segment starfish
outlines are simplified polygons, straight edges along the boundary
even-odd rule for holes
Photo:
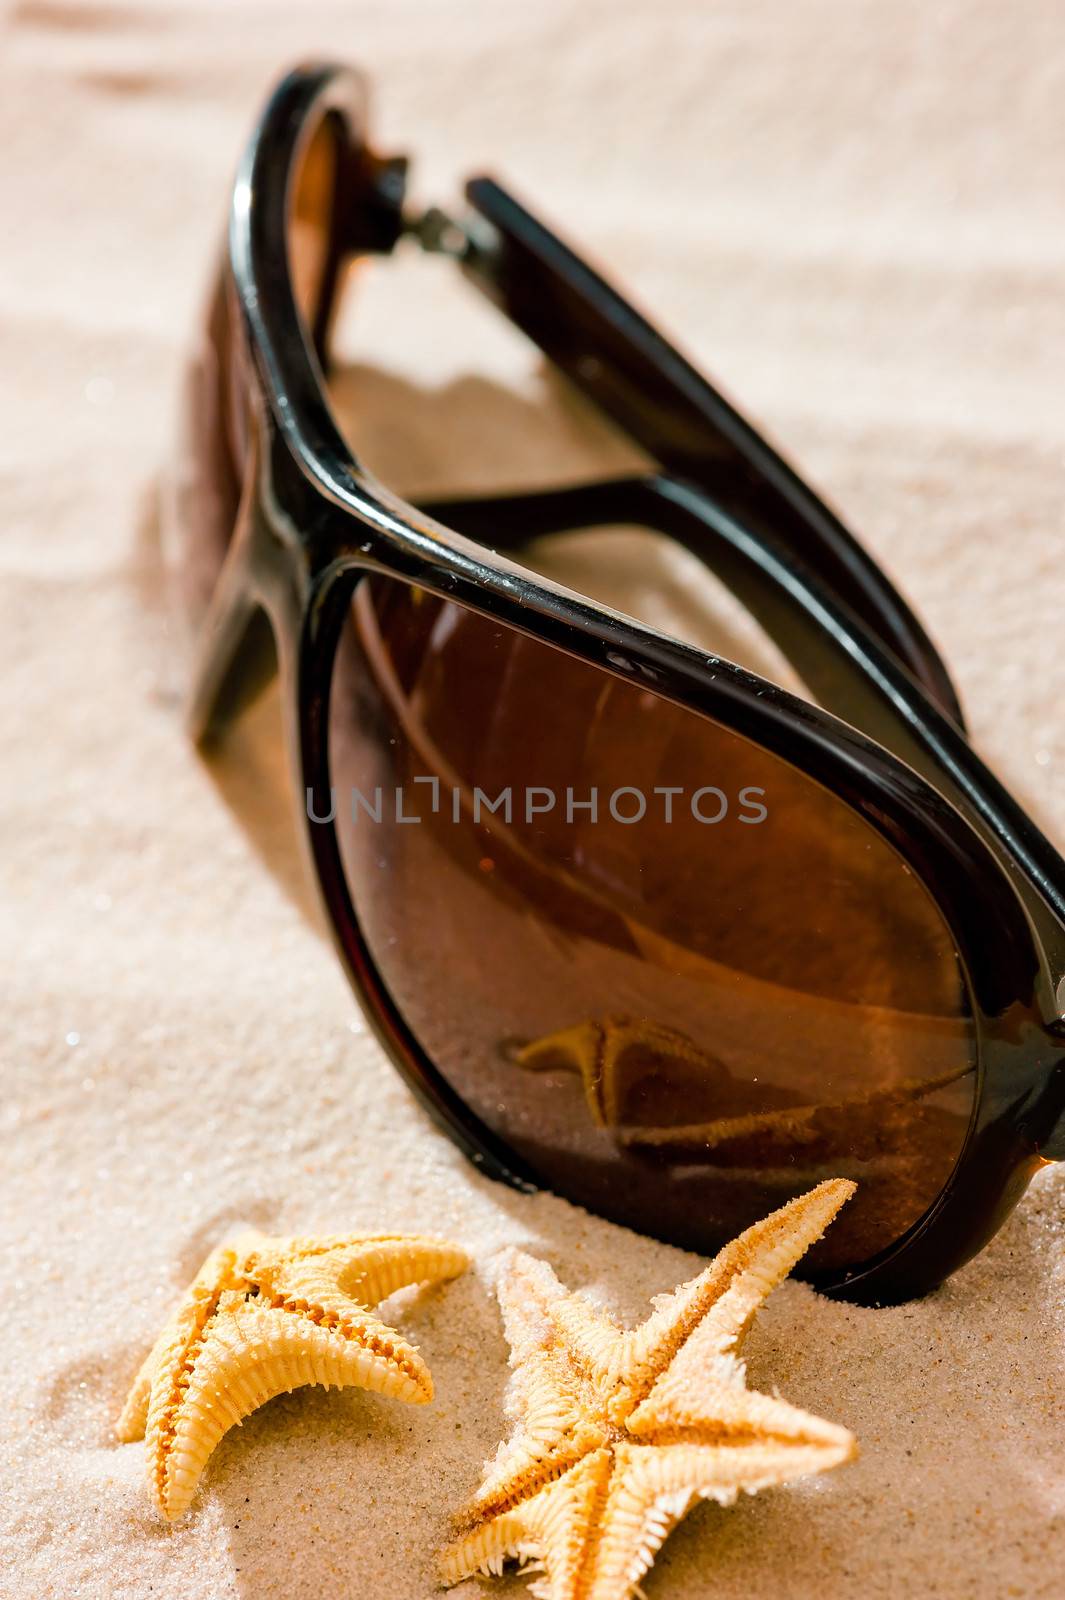
[[[624,1016],[613,1016],[590,1020],[531,1041],[515,1050],[514,1060],[529,1071],[560,1070],[580,1073],[588,1107],[596,1126],[617,1127],[623,1123],[621,1092],[634,1061],[669,1067],[683,1074],[685,1068],[692,1067],[700,1077],[729,1077],[723,1066],[695,1045],[686,1035],[661,1023]]]
[[[826,1160],[854,1146],[853,1119],[861,1118],[867,1134],[874,1129],[881,1144],[897,1144],[911,1138],[915,1120],[925,1108],[920,1103],[972,1070],[969,1063],[927,1079],[906,1079],[853,1096],[691,1123],[654,1126],[626,1126],[622,1108],[626,1080],[639,1065],[669,1070],[683,1083],[686,1068],[695,1068],[703,1084],[728,1085],[728,1070],[682,1033],[662,1024],[626,1017],[607,1017],[600,1021],[588,1021],[527,1043],[514,1051],[517,1064],[531,1071],[562,1070],[580,1073],[590,1113],[597,1126],[613,1129],[620,1143],[631,1148],[690,1154],[693,1164],[705,1160],[710,1151],[721,1157],[766,1159],[774,1154],[789,1155],[800,1146],[821,1146]]]
[[[741,1489],[749,1493],[836,1466],[856,1455],[856,1442],[846,1429],[806,1414],[784,1401],[749,1390],[738,1351],[758,1307],[818,1238],[856,1186],[845,1179],[829,1180],[752,1227],[725,1248],[702,1274],[654,1302],[654,1312],[638,1329],[625,1332],[581,1296],[566,1292],[547,1265],[518,1251],[507,1257],[497,1284],[514,1371],[510,1409],[520,1420],[519,1431],[488,1466],[480,1489],[456,1525],[456,1541],[441,1556],[441,1581],[448,1587],[476,1573],[499,1575],[507,1558],[540,1564],[544,1574],[529,1590],[541,1600],[625,1600],[647,1570],[668,1533],[698,1498],[731,1504]]]
[[[430,1371],[416,1350],[368,1309],[403,1286],[452,1278],[463,1272],[469,1261],[458,1247],[432,1238],[400,1235],[280,1239],[249,1232],[211,1252],[163,1330],[134,1382],[115,1431],[124,1443],[144,1437],[151,1491],[164,1517],[172,1521],[188,1508],[207,1460],[225,1432],[271,1398],[303,1385],[356,1386],[409,1403],[427,1403],[434,1396]]]

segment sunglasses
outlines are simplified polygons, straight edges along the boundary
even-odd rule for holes
[[[972,750],[949,673],[917,619],[870,557],[780,457],[642,316],[493,180],[470,181],[463,218],[404,212],[405,160],[379,156],[368,142],[365,84],[355,72],[329,66],[290,73],[266,105],[235,180],[226,253],[184,399],[180,455],[167,498],[187,602],[201,629],[190,729],[206,741],[279,671],[302,835],[342,963],[384,1046],[428,1110],[482,1170],[519,1188],[548,1188],[605,1217],[703,1254],[828,1175],[857,1179],[857,1198],[807,1261],[819,1287],[869,1304],[902,1300],[930,1289],[987,1243],[1042,1162],[1065,1155],[1065,862]],[[408,505],[362,468],[335,423],[327,392],[329,334],[343,267],[358,256],[387,255],[406,238],[447,256],[654,464],[646,473],[543,492]],[[622,525],[681,547],[726,587],[794,669],[809,699],[556,584],[521,563],[531,540]]]

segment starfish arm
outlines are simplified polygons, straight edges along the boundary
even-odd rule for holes
[[[603,1447],[586,1456],[563,1475],[546,1485],[535,1496],[486,1520],[470,1525],[440,1558],[441,1581],[448,1587],[476,1573],[499,1574],[508,1558],[543,1564],[544,1579],[530,1587],[530,1593],[544,1600],[573,1600],[579,1593],[594,1536],[598,1510],[605,1499],[611,1471],[611,1452]]]
[[[441,1585],[451,1587],[474,1575],[500,1576],[508,1559],[513,1559],[523,1564],[540,1559],[540,1542],[526,1517],[527,1506],[499,1513],[488,1521],[479,1524],[440,1553],[438,1565]]]
[[[162,1357],[169,1344],[172,1331],[171,1322],[163,1330],[137,1372],[115,1426],[115,1434],[120,1443],[136,1442],[144,1437],[152,1385]]]
[[[852,1449],[845,1446],[755,1438],[741,1443],[655,1445],[620,1444],[615,1450],[615,1465],[603,1512],[593,1565],[584,1594],[588,1600],[618,1600],[631,1591],[650,1566],[665,1539],[696,1499],[712,1499],[725,1506],[733,1502],[740,1491],[751,1493],[829,1469],[848,1459]]]
[[[696,1067],[702,1076],[724,1074],[722,1066],[684,1034],[668,1026],[645,1018],[620,1017],[604,1019],[601,1058],[601,1097],[606,1125],[619,1129],[622,1142],[627,1142],[628,1131],[623,1124],[625,1078],[633,1079],[633,1065],[654,1063],[669,1076],[676,1067]]]
[[[510,1365],[517,1370],[529,1357],[538,1355],[551,1344],[553,1334],[551,1316],[552,1309],[566,1294],[549,1264],[512,1247],[501,1253],[498,1262],[495,1285],[503,1320],[505,1336],[511,1348]]]
[[[511,1364],[521,1379],[550,1351],[564,1347],[592,1379],[608,1386],[616,1379],[617,1352],[627,1337],[608,1315],[594,1307],[585,1297],[566,1292],[547,1263],[514,1249],[505,1255],[497,1280],[497,1292],[503,1314],[504,1331],[511,1348]],[[554,1363],[558,1373],[571,1374],[566,1393],[556,1398],[557,1411],[568,1411],[575,1388],[572,1362]],[[523,1385],[520,1381],[514,1390],[519,1411]]]
[[[667,1296],[657,1298],[653,1315],[632,1333],[620,1333],[576,1295],[568,1295],[552,1308],[552,1317],[562,1336],[592,1373],[604,1381],[624,1383],[635,1404],[640,1402],[694,1331],[728,1297],[713,1328],[721,1350],[738,1346],[749,1322],[763,1301],[819,1237],[857,1186],[847,1179],[828,1180],[751,1227],[725,1247],[705,1271]]]
[[[498,1272],[496,1285],[511,1353],[512,1378],[506,1411],[520,1426],[488,1466],[478,1493],[468,1508],[469,1516],[482,1516],[526,1498],[605,1442],[605,1429],[584,1414],[578,1380],[564,1352],[557,1347],[548,1309],[564,1293],[549,1265],[516,1250],[506,1253]]]
[[[153,1382],[162,1363],[172,1358],[175,1352],[196,1338],[209,1317],[223,1288],[234,1274],[246,1240],[255,1236],[247,1235],[244,1240],[218,1247],[209,1254],[159,1335],[136,1375],[115,1428],[116,1435],[121,1442],[133,1442],[144,1437]]]
[[[576,1414],[565,1424],[559,1426],[552,1436],[542,1427],[524,1425],[488,1465],[480,1487],[466,1509],[470,1518],[492,1516],[505,1507],[519,1504],[534,1496],[541,1488],[558,1478],[592,1452],[604,1446],[608,1437],[607,1429],[593,1420]]]
[[[622,1126],[627,1086],[648,1062],[678,1062],[721,1073],[724,1069],[682,1033],[644,1018],[619,1015],[592,1019],[530,1042],[515,1053],[518,1064],[532,1071],[562,1070],[580,1073],[590,1113],[596,1125],[617,1129],[622,1140],[629,1143],[629,1131]]]
[[[668,1379],[674,1365],[700,1367],[715,1356],[739,1352],[754,1316],[774,1289],[822,1234],[857,1186],[851,1181],[838,1179],[826,1181],[750,1229],[722,1254],[731,1254],[729,1279],[723,1293],[719,1291],[699,1324],[680,1342],[663,1344],[653,1370],[652,1387],[664,1377]],[[694,1346],[689,1356],[685,1347],[689,1342]]]
[[[327,1299],[334,1310],[374,1305],[400,1289],[416,1283],[435,1283],[458,1276],[469,1266],[469,1258],[459,1247],[440,1238],[413,1236],[326,1237],[321,1239],[269,1242],[252,1263],[256,1278],[268,1293],[290,1300],[324,1304]]]
[[[680,1369],[687,1348],[643,1403],[627,1418],[627,1432],[639,1443],[741,1444],[758,1439],[805,1445],[853,1453],[857,1445],[848,1430],[810,1414],[776,1396],[769,1396],[745,1387],[743,1365],[727,1356]]]
[[[531,1071],[563,1070],[580,1073],[586,1101],[593,1122],[598,1126],[606,1126],[608,1118],[602,1103],[602,1060],[604,1040],[604,1026],[594,1020],[582,1023],[530,1042],[515,1053],[519,1065]]]
[[[409,1403],[423,1403],[431,1397],[431,1379],[418,1353],[381,1325],[384,1333],[367,1340],[362,1330],[323,1326],[302,1313],[257,1306],[234,1295],[225,1297],[198,1345],[184,1353],[180,1345],[159,1369],[150,1401],[146,1435],[149,1474],[159,1507],[171,1521],[187,1509],[205,1464],[224,1433],[274,1396],[308,1384],[335,1387],[356,1386]]]
[[[761,1139],[760,1149],[770,1149],[769,1140],[782,1151],[832,1136],[832,1118],[860,1111],[865,1114],[878,1109],[884,1114],[893,1108],[921,1101],[972,1070],[966,1065],[927,1079],[910,1078],[845,1099],[790,1107],[781,1110],[715,1119],[707,1122],[628,1130],[622,1135],[627,1144],[644,1148],[688,1146],[705,1160],[706,1149],[725,1147],[758,1135]]]

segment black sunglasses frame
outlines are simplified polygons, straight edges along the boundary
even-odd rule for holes
[[[969,1135],[949,1181],[927,1213],[895,1244],[855,1269],[812,1277],[820,1289],[867,1303],[898,1302],[929,1290],[988,1242],[1043,1161],[1065,1157],[1065,863],[968,745],[957,695],[935,648],[889,581],[837,519],[714,389],[630,306],[498,185],[483,177],[466,186],[471,215],[461,226],[435,211],[409,223],[403,212],[405,160],[376,157],[366,140],[366,85],[351,69],[313,65],[288,74],[271,97],[241,163],[234,189],[220,307],[237,347],[230,373],[246,431],[239,514],[203,632],[189,719],[192,736],[204,742],[262,683],[256,653],[266,619],[276,647],[301,833],[341,959],[379,1038],[424,1105],[480,1168],[517,1187],[538,1188],[537,1180],[465,1106],[415,1040],[377,972],[352,909],[333,823],[310,819],[329,814],[328,706],[333,658],[357,582],[374,572],[406,580],[646,688],[753,740],[832,790],[891,843],[933,895],[956,943],[975,1029],[977,1088]],[[408,232],[460,259],[465,274],[660,465],[642,478],[413,508],[379,484],[357,463],[329,411],[324,376],[330,319],[342,262],[351,255],[388,252]],[[499,553],[541,533],[615,523],[644,524],[680,541],[724,579],[790,656],[827,709],[539,577]],[[325,118],[336,131],[338,157],[332,240],[315,327],[305,330],[294,297],[286,244],[291,181],[306,143]]]

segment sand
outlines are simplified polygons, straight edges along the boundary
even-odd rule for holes
[[[263,88],[291,58],[322,53],[368,60],[378,77],[382,139],[418,149],[417,190],[437,199],[480,163],[507,175],[606,262],[804,465],[903,584],[955,666],[978,742],[1060,843],[1065,812],[1065,669],[1061,661],[1065,228],[1060,186],[1065,110],[1065,36],[1055,0],[1000,6],[812,0],[807,4],[595,3],[183,4],[22,0],[3,9],[0,315],[0,684],[3,988],[0,1592],[6,1597],[306,1600],[324,1595],[423,1600],[432,1593],[431,1551],[500,1435],[507,1354],[486,1281],[494,1249],[521,1242],[629,1319],[700,1263],[543,1198],[518,1198],[480,1179],[421,1116],[360,1021],[300,876],[273,694],[207,765],[188,747],[179,721],[183,668],[162,599],[151,485],[168,441],[170,402],[236,155]],[[648,1596],[1034,1596],[1058,1593],[1065,1559],[1065,1176],[1048,1169],[989,1250],[929,1300],[883,1312],[830,1303],[795,1283],[774,1294],[750,1341],[750,1379],[856,1431],[861,1462],[827,1479],[688,1517],[646,1582]],[[220,1446],[191,1520],[169,1531],[147,1504],[139,1446],[117,1447],[109,1431],[128,1382],[173,1296],[218,1234],[241,1220],[275,1231],[439,1229],[463,1241],[477,1262],[466,1279],[394,1309],[433,1367],[439,1399],[421,1412],[355,1393],[302,1392],[267,1406]],[[380,270],[343,320],[340,407],[369,462],[409,492],[576,474],[620,458],[618,446],[437,263]],[[666,616],[651,587],[628,603]]]

